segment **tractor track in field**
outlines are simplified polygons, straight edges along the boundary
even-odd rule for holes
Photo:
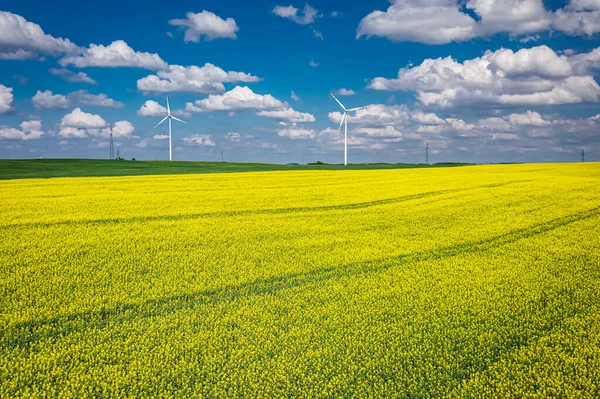
[[[113,325],[122,324],[149,317],[157,317],[181,310],[239,300],[253,296],[271,294],[298,287],[309,287],[329,280],[377,272],[400,266],[405,266],[420,262],[432,261],[472,253],[485,252],[521,240],[533,237],[584,220],[600,216],[600,206],[527,227],[511,231],[481,240],[474,241],[392,257],[382,258],[339,266],[331,266],[300,273],[295,273],[250,281],[239,284],[209,289],[194,293],[149,300],[139,303],[125,303],[109,308],[66,315],[46,319],[15,323],[0,331],[0,345],[13,348],[28,348],[33,344],[42,340],[62,337],[66,335],[91,329],[101,329]]]
[[[121,218],[83,219],[62,220],[53,222],[32,222],[16,223],[0,225],[0,230],[19,228],[47,228],[55,226],[72,225],[115,224],[138,222],[192,220],[190,219],[248,216],[255,215],[271,215],[306,212],[322,212],[360,209],[403,202],[452,193],[462,193],[482,189],[496,188],[516,184],[529,182],[532,180],[517,180],[506,182],[496,183],[467,188],[441,190],[364,202],[347,204],[299,207],[277,208],[251,210],[227,211],[151,216],[141,216]]]

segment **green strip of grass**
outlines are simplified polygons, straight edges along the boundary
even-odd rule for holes
[[[438,164],[434,165],[416,164],[371,164],[365,165],[359,164],[346,166],[342,165],[287,165],[260,163],[197,162],[173,161],[141,161],[78,159],[32,159],[28,160],[0,160],[0,180],[30,178],[75,177],[96,176],[123,176],[146,175],[183,174],[242,172],[296,170],[343,170],[386,169],[413,168],[425,168],[449,166],[460,166],[465,164]]]

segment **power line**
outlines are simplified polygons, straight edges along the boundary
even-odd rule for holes
[[[110,159],[113,160],[114,158],[114,145],[113,141],[112,124],[110,127]]]

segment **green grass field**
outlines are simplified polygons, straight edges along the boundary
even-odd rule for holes
[[[193,174],[270,171],[303,170],[366,170],[443,167],[456,166],[462,166],[458,164],[435,165],[415,164],[384,164],[362,165],[287,165],[260,163],[199,162],[171,161],[125,161],[82,159],[31,159],[29,160],[0,160],[0,179],[68,177],[113,176],[155,175],[176,174]]]
[[[0,398],[54,397],[339,398],[600,398],[600,163],[580,164],[497,165],[438,168],[359,170],[315,170],[2,180],[0,190]]]

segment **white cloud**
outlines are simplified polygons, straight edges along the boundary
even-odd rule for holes
[[[160,71],[155,75],[150,75],[137,81],[137,89],[143,92],[190,92],[207,94],[220,93],[225,91],[223,83],[250,82],[256,82],[262,79],[252,75],[242,72],[231,71],[227,72],[220,68],[207,62],[203,67],[193,66],[185,67],[177,65],[170,65],[167,70]]]
[[[257,115],[267,117],[284,120],[291,122],[315,122],[316,120],[313,114],[307,113],[298,112],[291,108],[285,108],[278,110],[267,110],[258,112]]]
[[[106,122],[101,116],[88,113],[84,112],[79,108],[75,108],[72,112],[64,116],[60,123],[61,127],[89,128],[101,128],[106,126]]]
[[[68,56],[61,59],[59,63],[63,66],[72,65],[79,68],[88,67],[135,67],[153,70],[162,70],[167,69],[168,65],[158,55],[145,52],[135,52],[124,40],[117,40],[106,46],[102,45],[90,44],[89,48],[82,49],[79,55]]]
[[[94,95],[84,90],[75,91],[67,95],[55,94],[51,91],[47,90],[43,92],[39,91],[32,97],[32,102],[37,109],[65,109],[74,104],[88,105],[111,108],[120,108],[124,106],[123,102],[116,101],[103,94]]]
[[[553,25],[555,29],[562,31],[569,35],[582,35],[591,36],[596,33],[600,32],[600,2],[596,0],[573,0],[564,8],[556,11],[553,16]]]
[[[286,137],[293,140],[302,139],[314,139],[317,134],[313,129],[308,129],[293,126],[277,130],[277,135],[281,137]]]
[[[184,138],[183,140],[186,144],[207,147],[214,147],[215,143],[209,135],[202,135],[196,134]]]
[[[70,113],[64,116],[59,124],[59,131],[58,136],[66,138],[83,138],[91,136],[108,138],[111,132],[111,128],[101,116],[84,112],[80,108],[76,108]],[[112,126],[112,133],[114,138],[133,137],[134,127],[129,121],[117,121]]]
[[[154,134],[153,139],[158,140],[164,140],[169,139],[169,136],[167,135],[155,135]]]
[[[311,59],[309,62],[309,65],[312,67],[318,67],[319,65],[320,64]]]
[[[355,92],[353,90],[344,88],[341,88],[336,91],[336,93],[340,96],[350,96],[355,95]]]
[[[411,114],[411,119],[419,123],[427,125],[434,125],[445,124],[446,122],[434,113],[426,113],[418,111]]]
[[[290,96],[294,101],[298,102],[300,100],[299,95],[298,97],[294,91],[292,91]]]
[[[239,133],[233,132],[229,132],[225,135],[225,139],[228,141],[233,142],[240,142],[241,140],[241,136]]]
[[[70,100],[66,96],[58,94],[54,95],[52,91],[47,90],[43,92],[38,90],[36,94],[32,97],[32,102],[36,108],[41,109],[67,109],[70,105]]]
[[[81,129],[72,127],[64,127],[60,129],[59,134],[60,137],[71,138],[82,138],[87,137],[87,133],[85,129]]]
[[[503,49],[494,52],[488,51],[481,57],[472,59],[459,63],[450,57],[425,60],[419,65],[399,69],[397,78],[389,79],[378,77],[372,80],[368,87],[377,90],[392,90],[415,91],[420,103],[442,107],[471,104],[540,105],[577,103],[587,101],[598,101],[600,94],[600,88],[591,75],[585,75],[591,67],[596,65],[594,52],[569,57],[558,55],[546,45],[515,51]],[[577,72],[582,76],[574,76]]]
[[[50,68],[49,71],[51,74],[60,76],[64,80],[69,82],[80,83],[87,83],[97,85],[98,83],[87,75],[86,73],[80,72],[75,73],[65,68],[58,69],[56,68]]]
[[[105,94],[96,94],[98,95],[91,94],[85,90],[79,90],[69,94],[68,97],[73,103],[85,105],[89,105],[110,108],[121,108],[125,105],[122,102],[114,100],[110,98]]]
[[[37,56],[37,54],[31,51],[27,51],[22,49],[18,49],[16,50],[12,50],[0,51],[0,60],[24,60],[35,59]]]
[[[131,136],[135,129],[133,125],[128,121],[118,121],[113,125],[112,132],[115,138],[123,137],[127,137]],[[108,127],[101,130],[101,135],[107,138],[110,134],[110,128]]]
[[[0,139],[15,140],[30,140],[39,139],[44,133],[42,126],[41,121],[37,120],[31,120],[27,121],[24,121],[20,124],[21,130],[9,127],[0,127]]]
[[[382,128],[366,128],[360,127],[355,130],[361,134],[365,134],[372,137],[402,137],[402,133],[393,126],[389,125]]]
[[[236,31],[240,30],[233,18],[223,19],[211,12],[204,10],[199,13],[188,12],[185,19],[173,19],[169,21],[169,25],[182,26],[185,30],[184,41],[198,43],[203,36],[207,40],[211,40],[219,38],[224,38],[237,39]]]
[[[287,6],[276,6],[272,11],[272,13],[280,17],[289,19],[298,24],[304,25],[308,25],[314,23],[317,18],[320,17],[317,10],[312,7],[308,4],[305,4],[304,8],[301,11],[291,5]]]
[[[526,113],[518,114],[512,114],[508,116],[508,121],[513,125],[523,125],[542,126],[546,126],[551,124],[551,122],[546,120],[537,112],[527,111]]]
[[[573,0],[565,8],[552,12],[545,9],[542,0],[469,0],[458,2],[454,0],[392,0],[392,5],[385,11],[375,10],[362,19],[357,29],[357,38],[363,36],[378,36],[387,38],[393,41],[408,41],[432,44],[442,44],[451,42],[468,40],[477,37],[484,37],[503,32],[513,35],[529,34],[556,29],[571,35],[592,35],[600,30],[600,6],[596,0]],[[476,19],[469,15],[468,10],[476,15]]]
[[[254,93],[250,88],[246,87],[237,86],[224,94],[216,95],[211,95],[207,98],[201,100],[197,100],[193,103],[187,103],[186,110],[190,112],[221,111],[226,111],[261,110],[269,110],[285,108],[287,104],[277,99],[270,94],[262,95]]]
[[[14,96],[12,92],[14,88],[7,87],[1,84],[0,85],[0,114],[7,113],[13,109]]]
[[[462,131],[469,131],[474,129],[475,125],[468,123],[461,119],[453,118],[447,118],[446,120],[455,130]]]
[[[147,100],[137,112],[137,116],[159,116],[164,117],[167,113],[166,107],[162,106],[158,102],[151,100]]]
[[[386,12],[374,11],[362,19],[357,30],[357,38],[364,35],[368,37],[375,36],[382,36],[394,41],[409,41],[433,44],[441,44],[453,41],[460,41],[473,37],[476,26],[475,20],[468,15],[460,12],[454,0],[395,0]]]
[[[407,109],[404,105],[396,106],[391,106],[380,104],[372,104],[349,114],[348,119],[349,123],[358,123],[369,126],[401,125],[409,120],[409,114]],[[341,120],[342,114],[339,112],[330,112],[328,115],[329,120],[335,123],[339,124]]]
[[[35,58],[37,53],[42,53],[52,55],[56,55],[75,52],[79,49],[76,45],[67,39],[57,38],[45,33],[39,25],[28,21],[20,15],[2,11],[0,14],[0,56],[4,59],[14,59],[19,60]]]

